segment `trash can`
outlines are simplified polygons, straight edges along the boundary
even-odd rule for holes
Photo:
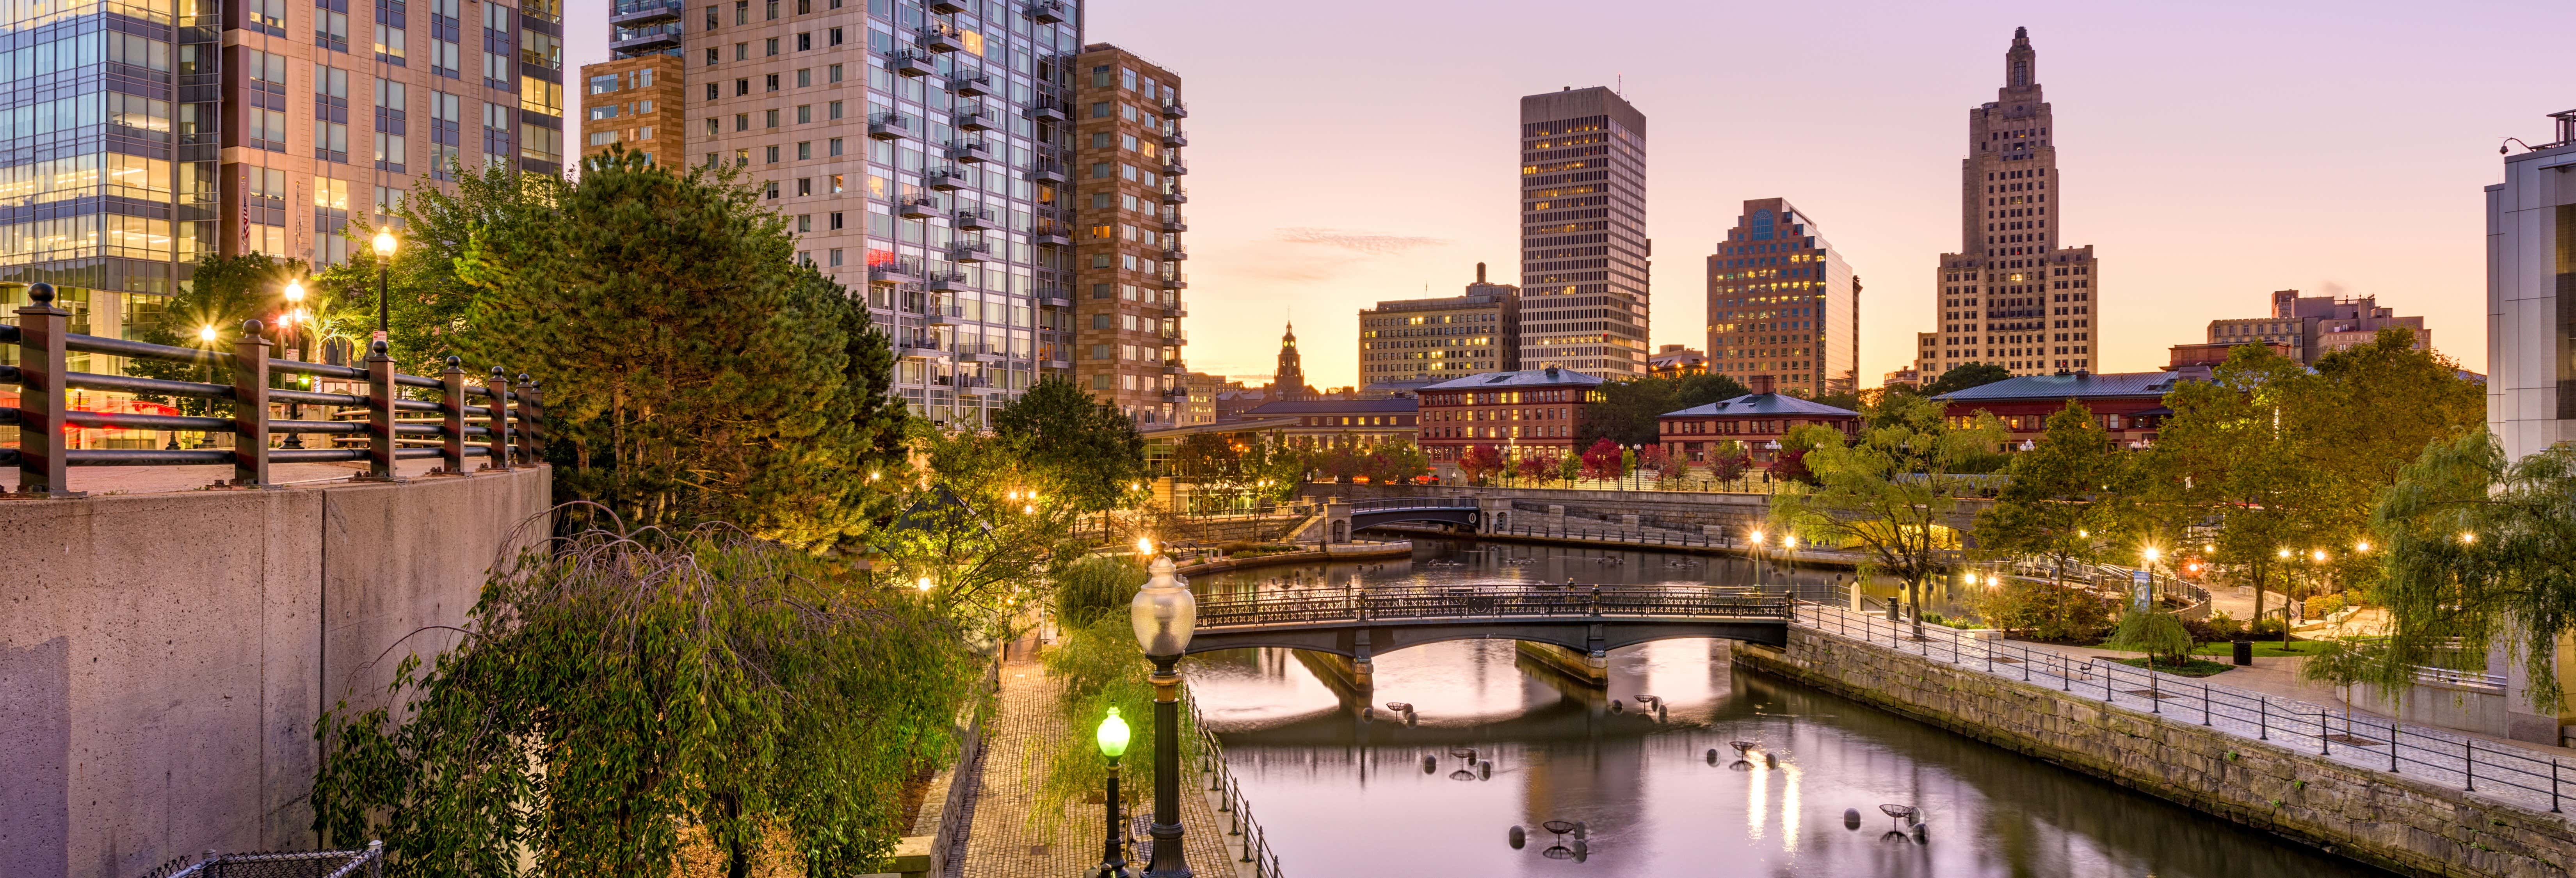
[[[2253,641],[2246,639],[2236,639],[2232,641],[2233,651],[2233,664],[2237,666],[2251,666],[2253,657]]]

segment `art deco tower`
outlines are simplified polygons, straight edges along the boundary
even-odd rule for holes
[[[1920,353],[1918,366],[1926,382],[1952,367],[1974,362],[2002,365],[2017,374],[2047,374],[2058,371],[2100,370],[2098,267],[2091,247],[2060,247],[2064,186],[2057,166],[2056,129],[2036,76],[2036,57],[2025,29],[2018,29],[2006,56],[2006,77],[1997,99],[1970,111],[1968,156],[1962,163],[1962,252],[1943,254],[1937,272],[1939,333]]]

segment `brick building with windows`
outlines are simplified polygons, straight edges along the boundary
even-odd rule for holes
[[[2071,401],[2081,403],[2110,435],[2115,447],[2140,449],[2152,446],[2165,419],[2174,413],[2163,405],[2164,395],[2189,377],[2181,371],[2099,374],[2078,370],[2073,373],[2017,377],[1937,396],[1954,424],[1964,426],[1980,412],[1989,412],[2001,419],[2008,434],[2007,450],[2025,448],[2045,433],[2045,421]]]
[[[1742,443],[1753,464],[1768,464],[1780,450],[1779,440],[1800,427],[1818,425],[1833,428],[1847,437],[1856,435],[1863,420],[1859,413],[1774,391],[1772,376],[1754,375],[1751,382],[1752,394],[1663,414],[1658,417],[1658,437],[1667,459],[1690,464],[1706,464],[1726,441]]]
[[[1182,304],[1185,218],[1180,207],[1187,197],[1178,180],[1188,171],[1178,148],[1187,142],[1179,122],[1186,114],[1177,75],[1113,44],[1089,44],[1074,60],[1073,185],[1074,237],[1074,373],[1078,383],[1143,426],[1187,423],[1191,405],[1183,358]]]
[[[1415,393],[1419,402],[1421,446],[1427,458],[1444,477],[1456,474],[1456,464],[1471,445],[1490,445],[1503,452],[1508,460],[1535,453],[1573,455],[1579,426],[1604,379],[1568,368],[1550,367],[1465,377],[1422,387]]]

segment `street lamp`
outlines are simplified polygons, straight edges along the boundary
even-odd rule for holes
[[[388,344],[389,302],[387,293],[390,261],[396,250],[397,241],[388,228],[381,226],[373,238],[372,246],[379,265],[379,287],[378,291],[379,319],[374,341],[380,344]]]
[[[1753,557],[1756,568],[1756,586],[1758,590],[1767,587],[1767,572],[1765,563],[1767,554],[1766,532],[1757,529],[1750,532],[1749,537],[1755,549]]]
[[[1113,705],[1096,731],[1097,744],[1108,765],[1105,805],[1107,829],[1104,850],[1104,860],[1097,878],[1131,878],[1132,872],[1127,869],[1121,842],[1124,834],[1119,787],[1119,760],[1130,743],[1130,728]]]
[[[1155,688],[1155,812],[1149,835],[1154,839],[1145,878],[1191,878],[1182,847],[1182,828],[1179,817],[1177,689],[1180,679],[1175,669],[1191,638],[1195,622],[1195,599],[1187,588],[1178,583],[1172,559],[1156,555],[1150,564],[1150,578],[1131,603],[1131,626],[1141,648],[1156,668],[1150,679]],[[1140,538],[1139,548],[1152,555],[1153,541]]]
[[[280,322],[289,327],[295,338],[296,361],[310,362],[309,341],[310,333],[305,324],[305,315],[302,305],[306,292],[299,279],[291,279],[284,288],[283,295],[288,307]],[[289,431],[283,443],[283,448],[298,449],[303,447],[300,433]],[[290,420],[301,420],[301,401],[290,401],[288,415]]]

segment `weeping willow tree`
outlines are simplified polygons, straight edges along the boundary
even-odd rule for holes
[[[2576,628],[2576,449],[2560,446],[2512,461],[2490,435],[2483,431],[2430,445],[2381,498],[2371,523],[2386,547],[2375,597],[2391,614],[2391,634],[2376,650],[2371,677],[2391,690],[2409,683],[2416,665],[2444,665],[2453,654],[2485,655],[2496,645],[2527,670],[2529,703],[2554,714],[2563,696],[2556,666],[2558,648]]]
[[[1114,706],[1131,726],[1133,737],[1121,766],[1123,799],[1136,808],[1142,808],[1155,782],[1153,691],[1145,672],[1150,666],[1132,631],[1128,606],[1149,576],[1144,566],[1130,556],[1093,556],[1069,563],[1055,573],[1054,609],[1065,635],[1045,659],[1048,675],[1057,682],[1055,710],[1073,734],[1058,737],[1050,749],[1034,750],[1029,757],[1044,764],[1023,767],[1040,772],[1040,806],[1028,810],[1034,828],[1052,834],[1066,815],[1068,806],[1104,789],[1107,769],[1090,733]],[[1181,719],[1179,741],[1185,766],[1197,751],[1194,726],[1185,711]]]
[[[590,531],[560,541],[488,581],[461,645],[427,665],[406,661],[380,708],[356,710],[343,701],[317,724],[325,759],[312,793],[317,828],[337,844],[381,837],[401,874],[431,876],[669,874],[685,852],[712,848],[728,876],[747,876],[755,864],[819,876],[874,873],[898,837],[904,780],[951,753],[956,718],[981,665],[951,622],[916,592],[862,587],[835,562],[712,525],[682,533]]]

